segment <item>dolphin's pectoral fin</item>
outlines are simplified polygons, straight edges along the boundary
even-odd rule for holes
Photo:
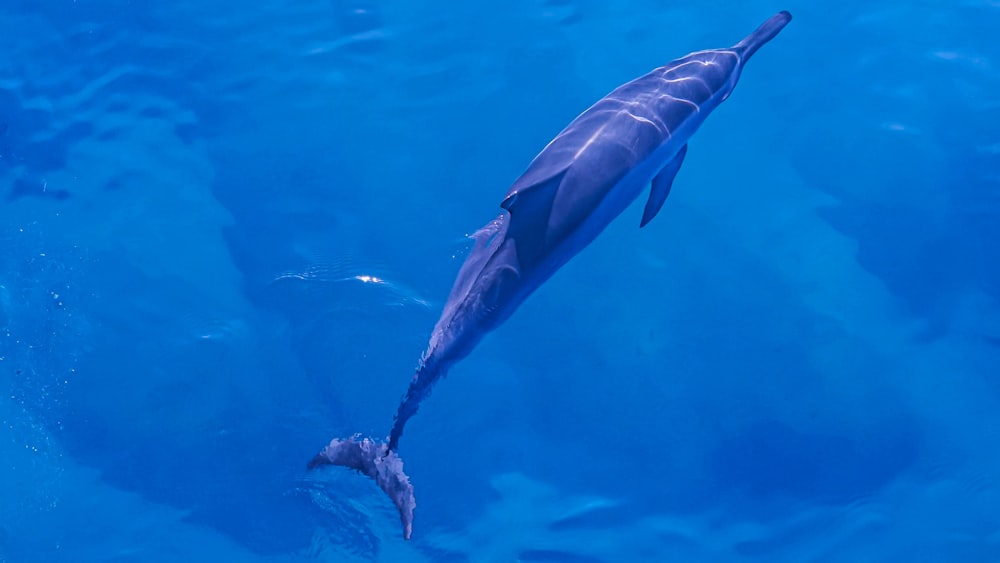
[[[358,440],[354,437],[346,439],[335,439],[307,465],[310,470],[325,465],[334,465],[348,467],[364,474],[373,479],[380,488],[388,495],[399,512],[402,526],[404,539],[410,539],[412,531],[413,515],[416,504],[413,489],[408,477],[403,471],[403,464],[397,453],[387,448],[386,444],[376,442],[368,438]]]
[[[657,176],[653,179],[649,198],[645,207],[640,226],[641,229],[654,218],[662,207],[671,189],[673,181],[682,163],[687,151],[687,145],[685,144],[671,161],[667,163]]]

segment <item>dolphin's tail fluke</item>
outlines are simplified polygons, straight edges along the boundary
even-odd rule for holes
[[[762,25],[732,48],[735,51],[739,52],[741,57],[744,62],[750,58],[759,48],[773,38],[791,21],[792,17],[788,11],[781,11],[765,21]]]
[[[309,469],[327,465],[344,466],[358,471],[373,479],[384,492],[388,495],[400,513],[404,539],[411,539],[413,515],[416,504],[413,489],[408,477],[403,471],[403,463],[396,452],[388,449],[387,444],[364,438],[353,437],[346,439],[334,439],[307,464]]]

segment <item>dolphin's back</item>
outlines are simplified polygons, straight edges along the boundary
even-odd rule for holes
[[[545,252],[581,227],[622,180],[629,174],[650,175],[640,181],[644,183],[682,148],[708,114],[729,95],[738,78],[741,65],[740,57],[732,49],[696,52],[671,62],[617,88],[578,116],[534,159],[523,175],[515,181],[501,206],[511,212],[512,234],[520,233],[519,215],[534,216],[540,207],[551,209],[548,225],[530,224],[530,239],[543,244],[537,248]]]
[[[733,71],[737,58],[732,51],[704,51],[673,61],[615,89],[577,117],[544,148],[512,186],[504,203],[514,195],[554,178],[578,163],[588,166],[598,166],[607,172],[608,188],[667,141],[693,114],[712,110],[704,107],[724,84]],[[718,64],[717,59],[727,65]]]
[[[617,88],[578,116],[543,149],[511,187],[501,205],[511,213],[512,234],[519,233],[519,207],[524,207],[527,215],[534,215],[540,207],[550,209],[549,225],[530,225],[530,238],[547,246],[559,243],[569,233],[576,232],[622,180],[631,173],[654,174],[677,155],[710,112],[729,96],[736,84],[746,61],[765,43],[774,37],[791,19],[790,13],[782,11],[772,17],[732,48],[698,51],[675,60]],[[537,195],[523,197],[533,190]]]
[[[786,10],[769,18],[752,33],[731,48],[699,51],[675,60],[617,88],[581,114],[551,141],[513,184],[504,201],[504,208],[511,209],[512,196],[533,186],[541,185],[562,174],[576,163],[585,160],[594,164],[613,159],[617,164],[604,175],[612,185],[637,164],[650,156],[695,115],[695,127],[720,103],[731,93],[747,60],[764,44],[774,38],[792,18]]]
[[[735,68],[736,54],[726,51],[703,51],[675,60],[615,89],[577,117],[540,153],[511,189],[510,193],[552,176],[578,162],[591,159],[618,146],[626,149],[627,154],[618,167],[626,171],[649,156],[661,145],[694,113],[704,111],[702,107],[723,87]]]

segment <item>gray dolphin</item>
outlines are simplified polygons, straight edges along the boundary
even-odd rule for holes
[[[502,202],[500,215],[473,235],[474,246],[462,266],[407,391],[400,404],[387,443],[359,437],[335,439],[309,463],[309,467],[340,464],[371,476],[399,509],[405,539],[410,539],[415,501],[412,488],[396,450],[405,425],[451,365],[469,354],[482,337],[505,321],[521,303],[567,261],[589,244],[651,184],[640,226],[645,226],[660,211],[686,153],[688,141],[711,111],[731,94],[748,59],[792,20],[788,11],[781,11],[732,48],[694,52],[619,87],[578,116],[543,149],[513,185]]]

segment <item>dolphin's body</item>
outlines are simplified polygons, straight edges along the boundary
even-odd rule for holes
[[[712,110],[731,94],[747,60],[791,20],[789,12],[778,12],[733,48],[694,52],[621,86],[581,114],[550,142],[515,182],[501,204],[502,214],[472,236],[476,243],[462,267],[396,415],[387,444],[367,439],[336,439],[312,460],[310,467],[329,464],[349,466],[373,477],[399,508],[406,538],[410,536],[415,503],[412,489],[396,451],[406,422],[416,413],[420,403],[453,363],[465,357],[483,336],[504,322],[533,291],[593,240],[651,184],[651,189],[640,226],[644,226],[660,211],[686,153],[688,141]]]

